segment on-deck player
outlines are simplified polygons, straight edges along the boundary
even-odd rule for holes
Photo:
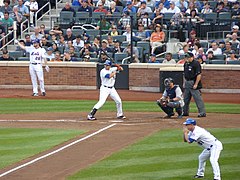
[[[104,64],[104,68],[100,71],[101,84],[100,91],[99,100],[97,104],[96,103],[92,110],[88,115],[87,118],[89,120],[96,120],[96,118],[94,116],[98,109],[99,109],[103,106],[106,101],[107,97],[110,95],[111,98],[115,101],[117,109],[117,118],[120,119],[126,119],[126,118],[123,114],[122,106],[122,102],[120,97],[117,92],[114,86],[116,77],[116,74],[118,70],[118,67],[110,67],[112,66],[112,62],[110,60],[106,60]],[[121,67],[119,67],[122,72],[123,68]]]
[[[38,85],[37,80],[39,81],[40,89],[42,96],[46,96],[46,93],[44,85],[44,81],[43,70],[42,65],[45,64],[45,68],[47,72],[49,72],[49,68],[47,65],[47,60],[45,56],[46,51],[44,48],[40,47],[40,41],[39,39],[35,39],[33,42],[33,46],[25,46],[21,44],[16,40],[15,42],[17,43],[19,47],[25,50],[30,53],[30,60],[29,71],[32,83],[33,88],[33,92],[32,96],[38,96]]]
[[[184,136],[184,141],[190,143],[197,142],[200,147],[205,148],[199,156],[199,165],[197,174],[193,177],[196,179],[205,177],[204,176],[206,162],[209,158],[211,163],[214,175],[214,180],[221,180],[220,170],[218,161],[221,151],[223,148],[222,143],[206,130],[196,125],[196,121],[194,119],[188,118],[183,124],[187,126],[183,128]]]

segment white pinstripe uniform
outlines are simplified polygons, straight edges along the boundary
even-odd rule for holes
[[[38,93],[38,86],[37,79],[38,79],[40,87],[40,89],[42,93],[45,92],[44,81],[43,71],[42,64],[44,61],[46,51],[45,49],[40,47],[38,48],[36,48],[32,46],[28,47],[24,47],[26,48],[26,52],[29,52],[30,54],[30,60],[29,71],[31,78],[33,89],[33,93]]]
[[[190,142],[196,141],[198,144],[200,146],[205,149],[202,152],[199,156],[199,165],[197,175],[200,176],[204,176],[206,162],[209,158],[213,169],[214,176],[214,179],[219,180],[221,180],[219,164],[218,165],[218,160],[222,149],[223,149],[222,143],[218,140],[211,134],[206,130],[205,129],[198,126],[195,126],[194,130],[189,132],[188,137]]]

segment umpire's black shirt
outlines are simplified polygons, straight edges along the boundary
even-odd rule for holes
[[[199,62],[195,60],[191,61],[193,62],[185,62],[184,65],[184,76],[187,81],[192,80],[194,80],[195,81],[198,74],[201,74],[201,66]]]

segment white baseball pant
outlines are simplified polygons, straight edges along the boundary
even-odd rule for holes
[[[94,106],[95,109],[99,109],[103,106],[106,101],[107,97],[110,95],[111,98],[115,101],[117,110],[117,117],[123,115],[122,107],[122,103],[121,99],[116,90],[114,87],[110,88],[108,87],[104,87],[103,84],[100,88],[100,92],[99,99],[98,103]]]
[[[199,156],[199,166],[198,170],[197,175],[201,176],[205,176],[204,175],[205,170],[206,162],[210,157],[210,162],[212,166],[214,177],[214,179],[221,180],[220,170],[218,161],[221,151],[223,148],[222,143],[220,141],[216,140],[214,145],[209,149],[211,150],[204,149],[202,153]]]
[[[41,92],[45,92],[44,82],[44,78],[43,73],[42,64],[30,64],[29,69],[29,71],[32,83],[33,89],[33,93],[38,93],[38,86],[37,79],[39,82]]]

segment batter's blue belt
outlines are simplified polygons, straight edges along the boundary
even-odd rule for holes
[[[104,84],[104,88],[105,87],[112,89],[114,87],[112,86],[113,87],[105,86]]]
[[[40,64],[42,63],[30,63],[34,65]]]
[[[210,145],[209,148],[207,148],[208,151],[212,149],[211,148],[214,146],[212,145]],[[214,140],[217,141],[217,139]]]

